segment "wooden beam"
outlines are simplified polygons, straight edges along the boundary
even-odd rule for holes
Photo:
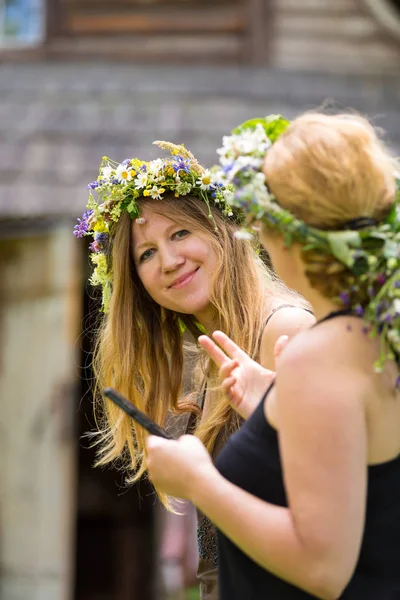
[[[275,11],[274,0],[247,0],[247,14],[248,18],[247,35],[247,59],[251,64],[265,66],[269,63],[271,57],[271,53],[273,30],[273,20]]]
[[[91,34],[109,34],[142,33],[154,34],[158,33],[175,32],[184,33],[199,32],[213,33],[217,32],[232,33],[245,30],[246,22],[241,9],[229,7],[219,8],[199,9],[201,8],[169,11],[161,8],[156,11],[152,11],[140,9],[133,11],[107,11],[88,13],[71,12],[67,18],[67,28],[69,32],[76,35]]]

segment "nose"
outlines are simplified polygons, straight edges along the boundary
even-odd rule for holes
[[[173,248],[167,247],[160,251],[161,263],[162,272],[167,273],[174,271],[185,263],[185,258]]]

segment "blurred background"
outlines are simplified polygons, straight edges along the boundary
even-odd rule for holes
[[[89,331],[96,302],[86,284],[89,271],[86,243],[71,236],[74,222],[87,203],[86,183],[96,178],[103,154],[120,161],[127,157],[154,158],[158,154],[151,141],[161,139],[185,144],[206,166],[214,163],[222,135],[247,118],[279,112],[290,118],[303,110],[324,106],[361,111],[386,131],[395,151],[400,153],[400,0],[48,0],[0,0],[0,596],[2,600],[154,600],[196,597],[195,569],[196,557],[194,518],[190,510],[185,518],[166,519],[146,482],[127,490],[118,471],[93,469],[94,454],[83,435],[93,427],[90,361],[92,342]]]

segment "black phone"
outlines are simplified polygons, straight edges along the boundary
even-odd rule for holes
[[[112,388],[108,388],[104,389],[104,395],[105,395],[123,410],[139,424],[151,434],[168,439],[176,439],[161,427],[154,422],[151,418],[137,408],[122,395]]]

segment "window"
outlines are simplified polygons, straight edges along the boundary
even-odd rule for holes
[[[0,48],[14,48],[35,46],[41,43],[44,39],[45,19],[45,0],[0,0]]]
[[[383,26],[400,40],[400,0],[364,0],[367,5],[376,18]]]

